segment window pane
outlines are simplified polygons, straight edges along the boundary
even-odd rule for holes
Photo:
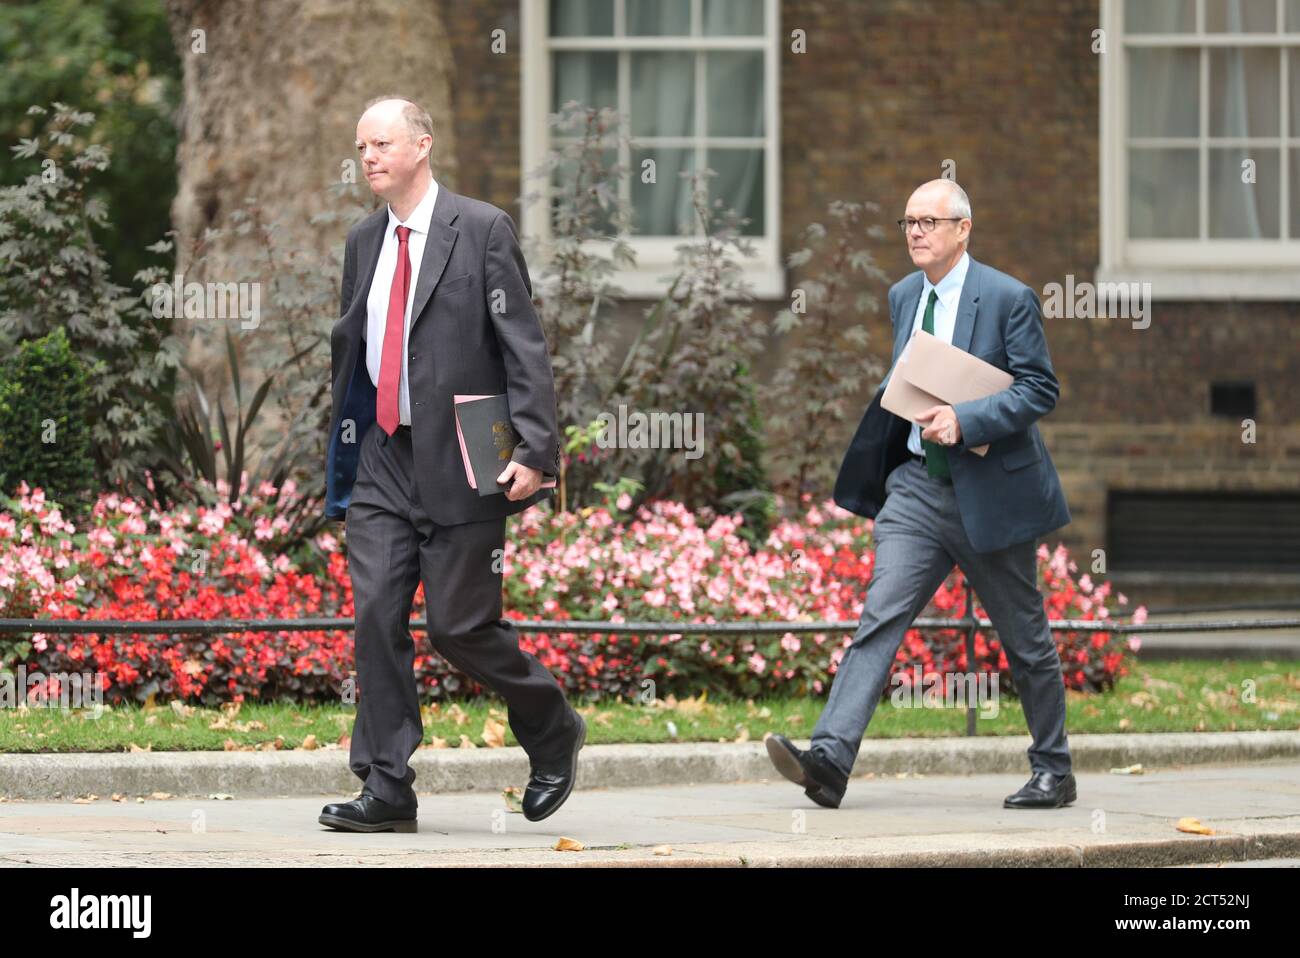
[[[1280,52],[1276,49],[1240,49],[1211,49],[1209,56],[1209,94],[1210,98],[1209,130],[1210,136],[1279,136],[1280,110]]]
[[[1285,32],[1300,32],[1300,0],[1286,0],[1285,15],[1286,15]]]
[[[631,128],[633,136],[687,136],[694,132],[694,75],[696,56],[692,53],[632,52],[631,57]]]
[[[680,174],[694,169],[694,151],[689,149],[658,148],[632,151],[631,194],[635,213],[634,231],[640,235],[675,236],[694,231],[690,181]],[[653,167],[647,164],[647,160],[653,161]],[[642,182],[651,177],[653,182]]]
[[[765,231],[764,202],[764,155],[763,150],[715,149],[708,151],[708,166],[719,174],[707,180],[711,201],[720,199],[724,204],[750,220],[741,230],[746,235],[763,235]]]
[[[552,110],[557,113],[568,100],[576,100],[585,107],[606,107],[617,108],[617,54],[612,52],[556,51],[552,58],[553,75],[552,80],[553,95]]]
[[[1198,151],[1191,149],[1130,149],[1129,154],[1129,236],[1134,239],[1175,238],[1197,238],[1199,228]]]
[[[1289,155],[1289,184],[1290,219],[1289,234],[1292,240],[1300,239],[1300,149],[1292,149]]]
[[[1287,52],[1289,57],[1288,74],[1290,84],[1289,97],[1289,136],[1293,138],[1300,138],[1300,49],[1292,49]],[[1300,31],[1300,25],[1296,28]]]
[[[1206,33],[1236,33],[1273,32],[1277,31],[1276,0],[1205,0]]]
[[[1196,50],[1176,49],[1134,49],[1129,54],[1129,134],[1134,137],[1199,136],[1199,54]]]
[[[708,36],[762,35],[764,31],[764,13],[762,0],[704,0],[703,13],[703,33]]]
[[[737,52],[712,52],[707,55],[707,133],[713,136],[764,136],[764,81],[763,54],[759,51],[741,51]]]
[[[609,36],[613,34],[613,0],[551,0],[550,34],[554,36]]]
[[[1277,239],[1280,235],[1279,219],[1280,199],[1280,153],[1277,149],[1254,148],[1231,148],[1209,150],[1209,234],[1211,238]],[[1253,183],[1243,182],[1243,177],[1250,175],[1242,166],[1247,159],[1254,160]]]
[[[1132,33],[1178,33],[1195,31],[1195,0],[1127,0],[1125,7],[1125,31]]]
[[[628,35],[675,35],[686,36],[690,35],[690,0],[627,0],[626,11],[626,30]]]

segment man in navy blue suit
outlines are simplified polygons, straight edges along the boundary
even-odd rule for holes
[[[1028,752],[1032,776],[1023,788],[1003,801],[1010,808],[1059,808],[1077,799],[1065,727],[1065,703],[1061,664],[1037,585],[1035,539],[1071,521],[1059,479],[1035,423],[1056,404],[1060,388],[1051,365],[1037,296],[1026,285],[968,256],[972,217],[967,193],[952,180],[926,182],[912,194],[900,224],[917,271],[894,285],[889,292],[894,362],[916,330],[925,330],[1013,375],[1010,387],[982,399],[929,408],[915,425],[880,407],[888,375],[865,412],[843,461],[834,490],[835,502],[849,511],[874,519],[875,565],[858,629],[839,664],[827,703],[805,752],[780,735],[768,735],[767,749],[775,767],[821,806],[839,807],[863,735],[882,694],[903,635],[956,564],[978,593],[1003,646],[1033,740]],[[988,444],[984,457],[970,450]]]

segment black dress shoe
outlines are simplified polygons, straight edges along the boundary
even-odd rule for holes
[[[363,790],[357,799],[344,803],[332,803],[325,806],[318,820],[322,824],[338,830],[365,832],[393,831],[403,833],[417,832],[416,805],[404,806],[394,806]]]
[[[1053,808],[1062,807],[1077,800],[1077,788],[1074,776],[1068,773],[1063,776],[1045,772],[1036,772],[1020,790],[1004,799],[1004,808]]]
[[[805,751],[798,748],[784,736],[771,733],[766,739],[766,746],[769,756],[777,770],[789,780],[805,788],[805,794],[816,803],[826,808],[838,808],[847,786],[848,777],[826,762],[817,752],[811,750]]]
[[[539,821],[554,813],[569,796],[576,780],[578,753],[585,742],[586,725],[581,715],[575,712],[578,724],[578,729],[567,766],[561,768],[541,769],[530,765],[530,776],[524,795],[522,805],[525,818],[530,821]]]

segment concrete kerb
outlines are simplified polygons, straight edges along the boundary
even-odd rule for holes
[[[179,798],[225,794],[240,798],[319,795],[350,796],[359,792],[360,781],[350,772],[345,749],[305,751],[73,753],[0,754],[0,798],[38,801],[94,795],[148,796],[159,791]],[[741,743],[702,743],[591,745],[580,753],[578,789],[763,781],[778,777],[760,740]],[[1080,734],[1069,737],[1075,771],[1100,771],[1139,764],[1147,768],[1205,764],[1229,764],[1300,758],[1300,731],[1127,734]],[[1028,736],[925,739],[869,739],[862,744],[853,774],[899,775],[1028,774]],[[418,793],[492,791],[527,782],[528,759],[520,747],[495,749],[418,749],[411,759]]]

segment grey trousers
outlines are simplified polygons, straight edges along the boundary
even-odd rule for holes
[[[519,632],[503,617],[501,562],[506,518],[448,526],[435,525],[424,511],[417,492],[409,429],[400,428],[390,438],[375,424],[363,438],[355,485],[346,517],[346,538],[356,620],[355,647],[358,694],[349,765],[370,793],[391,804],[408,807],[416,802],[409,759],[424,737],[414,672],[414,642],[408,626],[415,592],[423,580],[431,646],[455,668],[505,699],[509,727],[534,765],[545,769],[565,767],[577,729],[577,718],[555,677],[532,655],[519,648]]]
[[[983,605],[1002,643],[1033,741],[1027,753],[1032,771],[1065,775],[1072,770],[1065,725],[1065,700],[1061,664],[1037,585],[1035,544],[1032,540],[989,553],[976,553],[961,524],[953,485],[930,477],[922,463],[910,458],[892,472],[886,480],[887,498],[875,520],[875,563],[858,629],[835,674],[829,698],[811,737],[811,746],[843,773],[851,774],[864,732],[883,693],[903,636],[956,564],[963,571]]]

